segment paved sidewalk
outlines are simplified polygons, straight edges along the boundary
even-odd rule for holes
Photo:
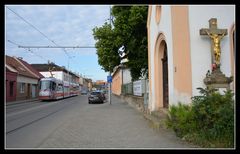
[[[38,147],[39,148],[107,148],[165,148],[169,149],[173,148],[193,148],[197,147],[188,143],[175,136],[174,132],[168,130],[162,129],[156,131],[148,126],[148,122],[140,112],[136,111],[133,107],[129,106],[127,102],[122,102],[116,97],[112,95],[112,104],[107,103],[101,104],[83,104],[86,106],[74,106],[74,109],[71,111],[73,115],[69,120],[65,122],[58,128],[47,137]]]

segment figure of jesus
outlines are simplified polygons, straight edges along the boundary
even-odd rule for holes
[[[206,32],[211,39],[212,39],[214,44],[213,43],[213,48],[215,57],[215,61],[218,67],[220,64],[220,58],[221,54],[220,41],[225,35],[225,33],[223,33],[222,35],[214,34],[209,33],[206,29]]]

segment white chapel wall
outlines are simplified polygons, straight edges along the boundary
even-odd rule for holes
[[[192,75],[192,92],[193,96],[199,95],[199,91],[195,88],[201,87],[205,87],[203,80],[207,71],[207,70],[211,70],[211,49],[210,38],[206,36],[201,36],[198,31],[202,28],[209,28],[209,24],[208,20],[211,18],[217,18],[217,25],[219,29],[228,29],[228,35],[223,38],[221,42],[221,51],[222,49],[221,58],[221,64],[222,62],[221,68],[222,72],[228,77],[231,75],[230,52],[230,48],[229,35],[231,26],[235,23],[235,6],[233,5],[189,5],[189,25],[190,29],[191,51]]]
[[[156,91],[154,90],[156,85],[155,86],[154,71],[154,62],[155,50],[155,46],[157,38],[160,33],[163,33],[166,39],[167,48],[168,54],[168,67],[169,73],[168,71],[169,87],[169,102],[173,102],[174,97],[173,82],[173,56],[172,51],[173,49],[172,44],[172,40],[171,13],[171,9],[170,5],[162,5],[161,12],[161,17],[159,25],[156,23],[155,16],[156,15],[155,13],[156,5],[153,5],[152,10],[152,12],[150,24],[150,49],[151,55],[150,59],[151,67],[151,79],[149,79],[152,83],[152,92],[150,100],[151,104],[151,110],[153,110],[155,109],[156,101],[155,99]]]

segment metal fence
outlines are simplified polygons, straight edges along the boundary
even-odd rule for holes
[[[136,96],[143,97],[144,101],[144,108],[147,108],[149,99],[149,80],[145,80],[141,79],[143,80],[137,80],[139,81],[132,82],[125,84],[122,85],[121,92],[122,95],[132,95]]]
[[[130,95],[143,96],[143,94],[148,93],[149,91],[149,80],[147,80],[141,79],[143,80],[139,80],[125,84],[122,85],[121,92],[123,95],[127,95],[126,94]]]
[[[121,89],[122,91],[120,92],[124,95],[133,95],[133,82],[131,82],[127,84],[123,84]]]

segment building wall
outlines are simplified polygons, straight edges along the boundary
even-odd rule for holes
[[[6,72],[6,95],[5,93],[6,98],[6,102],[14,101],[16,100],[17,84],[17,73],[10,72]],[[10,85],[11,81],[13,84],[13,89],[12,93],[13,92],[11,96],[10,93]]]
[[[83,85],[83,77],[80,76],[79,80],[79,84],[82,85]]]
[[[225,5],[209,5],[200,7],[199,5],[195,6],[196,5],[189,5],[189,22],[192,24],[189,24],[190,28],[191,48],[192,70],[192,86],[193,84],[192,90],[193,95],[199,95],[199,91],[195,88],[201,87],[205,87],[203,80],[207,71],[207,70],[211,70],[211,45],[209,37],[205,36],[200,36],[199,31],[202,28],[209,28],[209,24],[208,20],[211,18],[217,18],[217,27],[220,29],[228,29],[228,35],[223,38],[221,42],[221,51],[222,49],[221,58],[221,70],[228,78],[231,74],[231,67],[230,54],[231,50],[230,43],[230,39],[229,39],[231,31],[232,26],[235,22],[235,6],[233,5],[223,6]]]
[[[24,83],[24,90],[22,93],[20,90],[21,85],[20,87],[21,82],[17,82],[17,89],[16,100],[18,101],[19,100],[23,100],[31,98],[30,97],[28,89],[28,85],[32,85],[29,83]]]
[[[158,12],[161,15],[156,15],[156,6],[154,5],[150,7],[148,19],[148,30],[149,74],[150,87],[149,98],[149,106],[150,111],[157,110],[159,106],[157,106],[159,97],[159,89],[157,87],[159,83],[158,79],[160,75],[156,75],[156,70],[158,63],[156,61],[156,57],[159,53],[157,48],[159,36],[163,36],[164,40],[167,44],[168,64],[168,73],[169,105],[177,104],[178,102],[191,103],[191,96],[199,95],[199,91],[197,91],[196,87],[205,87],[203,80],[207,71],[211,69],[211,48],[209,38],[200,36],[199,31],[202,28],[209,28],[208,20],[211,18],[218,18],[218,28],[224,29],[228,28],[228,34],[235,22],[234,20],[235,16],[234,14],[235,10],[234,6],[197,6],[193,5],[187,6],[176,6],[162,5]],[[230,76],[231,72],[230,50],[229,33],[221,42],[222,53],[221,57],[222,65],[221,67],[222,71],[226,76]],[[159,22],[156,21],[158,17]],[[184,72],[186,72],[186,78]],[[180,74],[177,72],[180,71]]]
[[[117,95],[121,95],[121,91],[122,79],[122,73],[121,69],[118,69],[114,74],[112,78],[112,93]]]
[[[168,55],[168,77],[169,83],[168,81],[169,91],[169,102],[172,102],[174,98],[173,77],[174,77],[173,70],[173,52],[172,35],[171,6],[169,5],[164,5],[161,7],[161,11],[160,20],[158,24],[155,17],[156,15],[156,5],[153,5],[151,10],[151,14],[149,22],[149,30],[148,41],[150,45],[148,51],[150,55],[148,58],[149,62],[149,68],[151,73],[149,73],[149,81],[151,81],[150,86],[151,86],[149,90],[149,109],[152,111],[157,109],[157,93],[160,91],[156,91],[156,79],[154,78],[155,74],[155,65],[154,63],[156,42],[160,34],[162,34],[165,36],[165,40],[167,45]]]
[[[16,100],[23,100],[32,98],[32,85],[36,86],[35,93],[35,99],[38,95],[38,88],[39,90],[38,86],[39,84],[37,83],[39,83],[38,79],[35,79],[19,75],[17,77],[17,85]],[[21,92],[20,89],[20,85],[21,83],[25,83],[24,90],[24,92]]]
[[[34,84],[38,84],[38,79],[35,79],[23,76],[19,75],[17,77],[17,82],[29,83]]]
[[[82,78],[83,82],[83,84],[80,84],[80,90],[82,93],[86,93],[87,92],[92,91],[93,83],[92,85],[92,80],[90,79]]]
[[[88,90],[91,91],[92,91],[93,84],[91,83],[93,82],[88,82]]]
[[[174,79],[174,97],[173,97],[171,102],[170,103],[171,105],[179,103],[179,102],[187,104],[191,102],[192,92],[192,81],[191,64],[190,37],[189,24],[190,26],[189,19],[188,14],[189,14],[188,10],[188,6],[184,5],[173,5],[175,6],[171,6],[171,12],[172,28],[172,32],[173,54],[173,66],[170,67],[175,69],[173,69],[174,76],[173,81]]]
[[[57,78],[55,79],[63,80],[63,72],[61,71],[53,71],[53,73],[52,71],[53,77]],[[51,76],[50,72],[39,72],[45,77],[51,77]]]
[[[125,84],[130,83],[132,79],[131,76],[130,69],[124,68],[126,69],[121,70],[123,71],[123,84]]]
[[[235,26],[235,22],[232,26],[229,36],[230,38],[231,54],[231,74],[233,77],[233,81],[230,85],[230,89],[233,90],[234,94],[236,93],[235,88],[236,90],[235,86],[236,80],[235,74],[235,70],[236,54],[236,35]]]
[[[57,71],[53,72],[54,75],[53,76],[58,79],[63,80],[63,72],[61,71]]]

